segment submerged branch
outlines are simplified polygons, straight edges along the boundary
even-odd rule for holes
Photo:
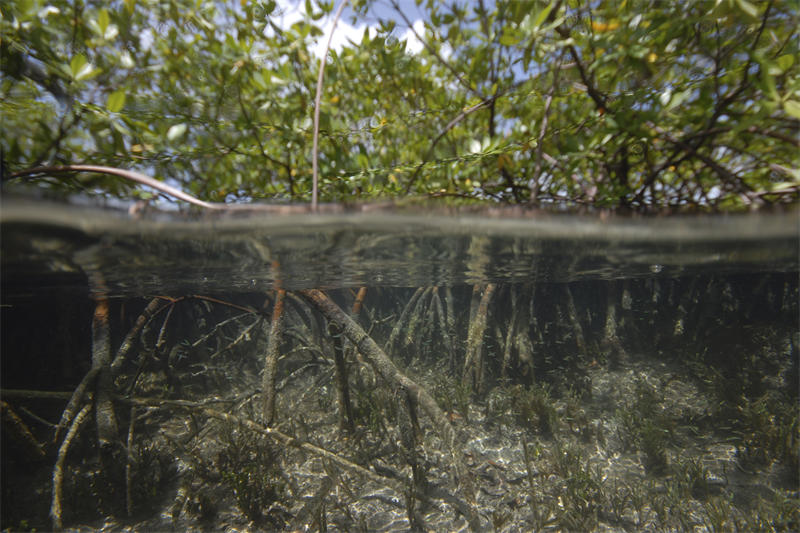
[[[21,420],[8,403],[4,401],[0,401],[0,412],[2,415],[3,428],[6,435],[10,435],[20,441],[28,455],[36,459],[43,459],[46,454],[43,446],[36,438],[25,423]]]
[[[202,403],[177,400],[165,400],[157,398],[118,398],[122,401],[135,405],[147,406],[159,408],[178,408],[189,409],[209,417],[235,424],[282,443],[288,447],[294,447],[327,459],[338,465],[365,477],[370,480],[383,485],[388,486],[399,492],[403,490],[401,485],[389,479],[379,475],[328,450],[304,441],[299,440],[274,428],[264,427],[253,421],[215,409],[205,407]]]
[[[341,329],[333,322],[329,322],[328,329],[333,341],[335,366],[335,372],[337,388],[339,428],[345,430],[352,432],[354,429],[354,419],[350,399],[346,358]]]

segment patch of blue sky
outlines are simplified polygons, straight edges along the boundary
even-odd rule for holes
[[[332,32],[331,49],[338,52],[348,45],[361,43],[366,31],[371,38],[377,35],[382,22],[393,21],[397,24],[392,34],[398,40],[406,43],[406,51],[413,54],[418,52],[424,47],[411,28],[407,27],[389,2],[377,1],[371,3],[366,14],[359,13],[353,10],[351,4],[347,5],[334,30],[333,26],[334,10],[330,11],[326,16],[316,22],[324,33],[316,39],[316,43],[310,50],[318,58],[323,55],[329,37]],[[279,14],[274,21],[279,28],[286,28],[308,17],[304,0],[277,0],[277,9]],[[421,36],[424,32],[423,16],[413,0],[398,0],[398,5],[412,23],[417,34]]]

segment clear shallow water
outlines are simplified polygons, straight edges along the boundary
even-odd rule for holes
[[[7,290],[13,290],[14,280],[38,286],[63,282],[71,274],[92,270],[101,274],[111,294],[129,296],[155,294],[167,288],[181,292],[210,291],[216,293],[245,292],[271,289],[278,279],[284,288],[345,288],[365,285],[406,287],[502,282],[506,283],[557,282],[734,273],[796,271],[800,252],[800,220],[797,213],[634,219],[628,218],[533,214],[512,210],[461,211],[392,209],[330,214],[275,214],[184,216],[174,213],[144,213],[132,218],[125,211],[92,209],[85,206],[5,201],[0,212],[3,234],[3,269]]]
[[[483,211],[357,210],[346,212],[205,216],[117,211],[4,198],[0,215],[1,335],[3,420],[1,529],[52,529],[56,513],[65,527],[87,530],[349,530],[353,531],[462,530],[632,531],[641,529],[787,531],[800,529],[798,261],[800,242],[797,214],[630,219]],[[268,431],[264,372],[272,354],[275,411]],[[88,387],[61,430],[55,428],[88,375]],[[53,512],[55,485],[60,486],[60,512]]]

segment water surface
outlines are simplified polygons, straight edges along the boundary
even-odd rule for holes
[[[5,197],[0,210],[0,276],[2,280],[2,529],[155,530],[488,530],[629,531],[646,529],[767,531],[799,529],[798,286],[800,236],[797,213],[641,218],[532,213],[509,209],[336,208],[320,214],[284,212],[221,215],[115,209]]]

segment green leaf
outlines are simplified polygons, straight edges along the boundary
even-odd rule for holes
[[[121,122],[115,120],[111,122],[113,130],[124,136],[130,136],[134,134]]]
[[[97,23],[100,30],[100,35],[105,35],[105,34],[110,22],[109,14],[107,9],[104,8],[100,10],[97,19]]]
[[[82,70],[88,63],[86,57],[82,54],[76,54],[70,62],[70,71],[73,79],[78,79],[79,74]]]
[[[692,92],[689,88],[686,90],[677,92],[670,98],[668,105],[664,108],[669,111],[681,105],[691,96]]]
[[[305,0],[305,6],[304,4],[305,12],[308,16],[313,17],[314,13],[313,7],[311,1],[309,0]]]
[[[180,123],[182,124],[177,124],[170,127],[167,133],[167,138],[169,141],[173,141],[180,137],[184,135],[187,129],[187,125],[184,123]]]
[[[499,43],[504,46],[513,46],[520,42],[521,38],[517,35],[515,35],[505,30],[499,39]]]
[[[70,62],[70,73],[73,79],[76,81],[88,80],[98,75],[102,70],[94,67],[91,63],[89,63],[83,54],[76,54]]]
[[[775,63],[780,72],[784,72],[790,68],[794,63],[795,59],[794,54],[786,54],[777,58]]]
[[[747,0],[736,0],[736,5],[742,13],[753,19],[758,18],[758,10],[755,5],[754,5]]]
[[[126,98],[126,94],[124,89],[118,89],[110,94],[108,98],[106,107],[110,112],[115,113],[119,112],[124,106]]]
[[[774,77],[770,75],[767,67],[767,71],[762,71],[761,81],[764,91],[771,100],[775,101],[779,100],[779,97],[776,88]]]
[[[18,16],[21,21],[26,21],[31,19],[35,17],[37,13],[38,6],[38,2],[34,2],[33,0],[21,0],[14,6],[16,11],[15,15]]]
[[[784,109],[787,113],[795,118],[800,119],[800,102],[793,100],[786,100],[783,104]]]
[[[534,31],[538,29],[543,23],[547,18],[552,10],[556,2],[552,2],[546,7],[538,12],[532,21],[531,27],[530,29]]]

